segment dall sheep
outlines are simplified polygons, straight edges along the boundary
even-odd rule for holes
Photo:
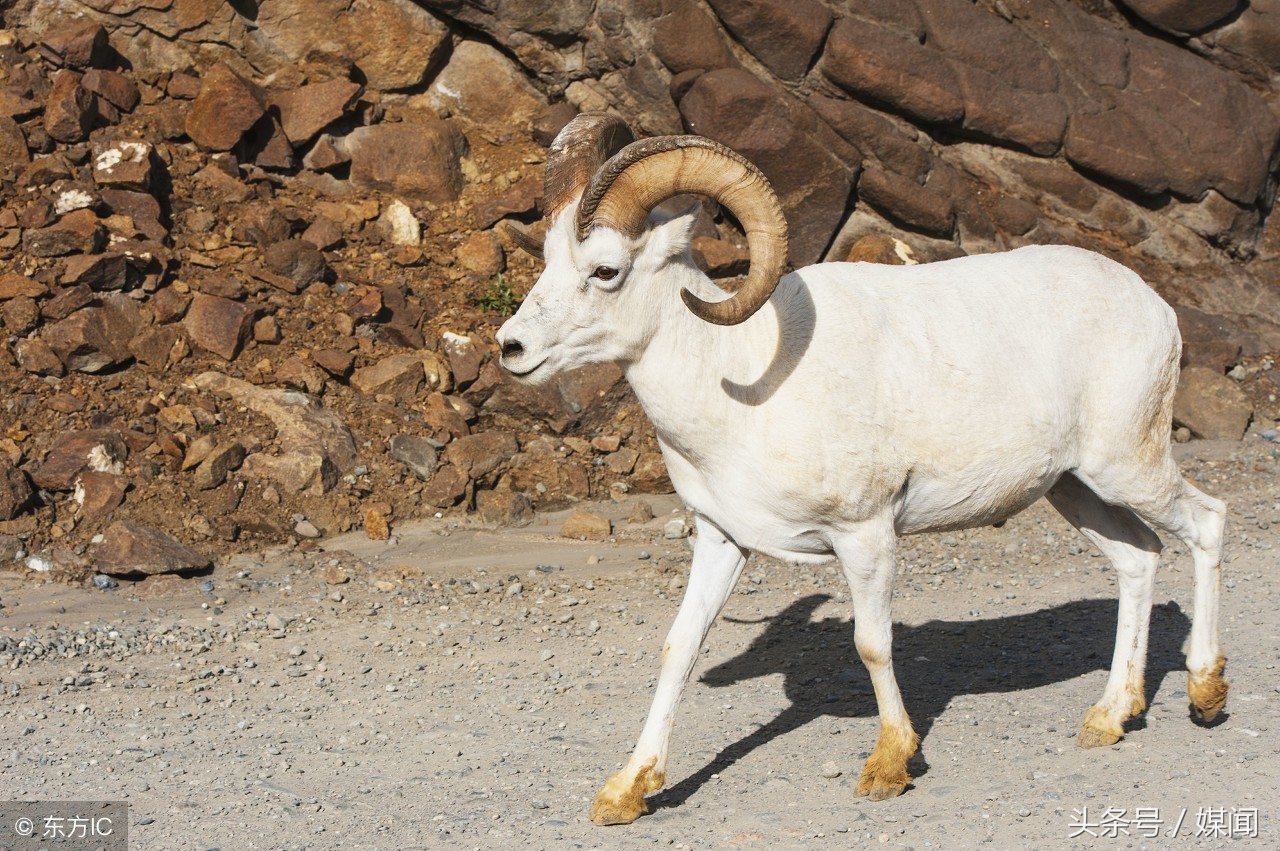
[[[787,228],[779,202],[764,176],[741,156],[701,136],[658,137],[635,142],[624,123],[603,113],[587,113],[569,123],[552,145],[546,169],[545,269],[519,309],[498,332],[503,367],[532,385],[585,363],[618,363],[654,426],[674,489],[696,515],[697,536],[688,587],[664,646],[654,701],[631,758],[596,796],[590,817],[599,824],[629,823],[647,811],[644,796],[664,786],[674,712],[705,636],[743,570],[749,550],[804,564],[838,558],[851,591],[856,649],[870,673],[879,709],[880,733],[855,790],[876,800],[897,796],[910,782],[906,766],[918,743],[895,680],[891,657],[891,596],[896,536],[996,524],[1043,497],[1112,561],[1120,584],[1117,639],[1106,689],[1084,718],[1078,741],[1085,748],[1115,743],[1146,705],[1143,679],[1154,576],[1162,543],[1147,524],[1174,534],[1190,548],[1195,564],[1195,606],[1187,659],[1191,708],[1200,719],[1213,719],[1227,699],[1217,625],[1225,505],[1184,481],[1170,452],[1171,411],[1179,369],[1180,337],[1173,311],[1133,271],[1096,253],[1070,247],[1040,246],[915,266],[825,262],[785,274]],[[751,267],[745,284],[727,298],[691,259],[692,211],[671,218],[652,212],[665,200],[685,192],[714,198],[730,210],[748,233]]]

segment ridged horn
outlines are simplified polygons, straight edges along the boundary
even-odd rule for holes
[[[603,112],[586,112],[578,115],[558,133],[549,150],[544,175],[544,213],[548,220],[553,220],[558,213],[574,201],[603,163],[634,139],[632,132],[620,118]]]
[[[634,142],[613,156],[594,174],[583,193],[576,224],[578,240],[583,240],[595,225],[608,226],[634,238],[643,231],[650,211],[658,204],[675,195],[688,193],[708,196],[727,207],[744,227],[748,238],[750,261],[748,278],[736,294],[721,302],[706,302],[685,289],[680,295],[690,310],[704,321],[729,326],[745,321],[768,301],[786,265],[788,242],[786,221],[778,199],[764,175],[741,155],[716,142],[699,136],[664,136]]]

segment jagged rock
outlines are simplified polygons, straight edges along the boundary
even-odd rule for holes
[[[486,353],[483,345],[471,337],[445,331],[441,336],[441,345],[448,358],[454,381],[458,387],[462,388],[477,379]]]
[[[188,338],[194,347],[214,354],[228,361],[234,360],[241,348],[249,338],[257,311],[255,306],[197,292],[194,296],[183,323]]]
[[[422,357],[410,354],[402,354],[387,357],[370,366],[358,369],[352,374],[350,384],[365,395],[384,395],[400,400],[407,400],[417,395],[425,380]]]
[[[329,374],[339,378],[345,378],[350,375],[354,364],[354,357],[350,352],[334,349],[324,349],[311,352],[311,357],[314,362]]]
[[[358,128],[346,137],[346,146],[351,158],[350,182],[357,187],[393,193],[409,199],[438,203],[453,201],[459,197],[463,184],[460,159],[467,153],[466,139],[455,126],[445,121],[423,117],[415,121],[396,124],[384,124]]]
[[[12,520],[27,509],[35,493],[25,473],[15,467],[7,454],[0,452],[0,521]]]
[[[322,251],[335,247],[343,240],[343,234],[339,225],[324,215],[317,217],[307,228],[301,236],[302,240],[309,243]]]
[[[519,180],[499,196],[483,199],[475,205],[473,211],[476,227],[485,230],[507,215],[529,213],[535,209],[542,195],[542,182],[540,178],[530,176]]]
[[[444,457],[447,463],[467,473],[472,480],[483,481],[501,465],[519,451],[519,446],[514,435],[508,431],[490,430],[480,433],[461,437],[451,442],[444,451]]]
[[[316,246],[303,239],[288,239],[270,244],[264,251],[264,261],[268,269],[274,273],[289,278],[299,288],[303,288],[323,278],[328,269],[324,256]]]
[[[181,330],[171,325],[159,325],[146,328],[129,341],[128,350],[138,362],[158,371],[165,371],[175,358],[175,350],[182,336]]]
[[[333,136],[326,134],[320,137],[312,148],[303,158],[303,165],[309,169],[321,172],[329,171],[350,163],[350,155],[336,143]]]
[[[209,490],[221,486],[226,480],[228,473],[239,468],[246,458],[246,448],[240,443],[235,441],[216,446],[201,460],[194,473],[194,485],[201,490]]]
[[[187,114],[185,128],[188,136],[202,149],[212,151],[229,151],[239,143],[241,139],[266,113],[266,96],[258,86],[242,77],[224,63],[217,63],[204,75],[200,92]]]
[[[67,369],[89,373],[94,373],[126,363],[132,357],[127,344],[144,327],[145,321],[137,302],[120,294],[111,294],[103,298],[102,307],[86,307],[46,328],[42,336]]]
[[[55,321],[63,319],[80,309],[92,303],[94,295],[87,285],[78,284],[61,289],[53,298],[43,304],[41,312],[46,321]]]
[[[275,372],[275,381],[314,395],[319,395],[323,393],[326,381],[324,373],[310,365],[307,361],[300,357],[289,357]]]
[[[36,338],[28,340],[19,340],[15,346],[15,352],[19,365],[26,371],[36,375],[52,376],[57,377],[64,375],[66,370],[58,356],[44,340]],[[7,309],[6,311],[6,324],[10,321]]]
[[[656,453],[642,453],[636,464],[631,476],[631,482],[634,489],[640,492],[649,493],[670,493],[674,490],[667,473],[665,465],[660,454]]]
[[[333,487],[342,473],[348,472],[355,466],[356,448],[353,436],[341,419],[323,407],[318,399],[298,392],[256,387],[246,382],[214,372],[207,372],[193,378],[194,385],[202,390],[230,397],[251,410],[270,419],[276,428],[275,442],[282,450],[277,456],[256,452],[247,456],[242,467],[243,477],[248,479],[265,478],[272,480],[288,493],[323,494]]]
[[[267,40],[275,51],[294,61],[303,59],[316,50],[318,45],[332,45],[329,49],[347,56],[357,67],[372,90],[385,92],[412,88],[419,85],[436,68],[452,42],[449,30],[438,18],[409,0],[278,0],[257,6],[255,31]]]
[[[131,112],[137,105],[140,99],[140,95],[137,85],[126,76],[118,72],[95,68],[87,71],[80,82],[84,87],[117,108],[125,112]]]
[[[430,481],[438,465],[438,455],[435,448],[428,439],[416,435],[399,434],[392,437],[389,443],[389,453],[392,458],[406,466],[423,481]]]
[[[33,298],[45,295],[48,291],[48,286],[26,275],[14,273],[2,273],[0,277],[0,301],[21,297]]]
[[[496,49],[482,42],[466,40],[457,45],[446,66],[432,83],[429,91],[431,106],[482,127],[492,126],[523,129],[546,104],[546,100],[529,82],[519,68]]]
[[[454,257],[459,266],[474,278],[481,280],[492,279],[506,268],[505,256],[496,236],[491,231],[478,231],[466,238],[455,250]]]
[[[158,200],[149,193],[115,188],[104,187],[101,191],[102,200],[111,213],[125,215],[129,217],[135,227],[150,240],[163,243],[168,237],[168,230],[164,223],[164,215]]]
[[[471,434],[466,415],[456,406],[455,401],[438,392],[428,394],[422,409],[424,425],[431,430],[433,439],[442,444],[446,444],[451,440]],[[460,399],[457,404],[463,404]]]
[[[346,80],[337,79],[326,82],[309,85],[271,95],[269,102],[279,110],[280,123],[285,134],[294,147],[302,146],[327,126],[345,115],[362,93],[363,85]]]
[[[76,253],[94,253],[102,249],[106,241],[106,229],[91,210],[79,209],[68,213],[51,226],[25,231],[22,241],[23,248],[27,253],[37,257],[53,257]]]
[[[749,255],[746,249],[732,242],[711,237],[701,236],[694,238],[692,245],[695,261],[711,278],[728,277],[746,274],[749,267]]]
[[[105,253],[98,255],[80,255],[69,257],[63,264],[61,279],[63,286],[84,285],[95,291],[108,291],[124,289],[128,283],[129,273],[129,263],[123,254]]]
[[[476,492],[476,505],[478,514],[484,522],[506,526],[526,526],[533,520],[534,508],[527,494],[503,486],[492,490],[484,490]]]
[[[26,138],[21,129],[14,119],[6,115],[0,114],[0,164],[0,168],[28,163],[30,159]]]
[[[43,57],[56,65],[83,68],[102,64],[107,57],[108,47],[108,34],[100,23],[87,19],[78,19],[55,25],[44,32],[40,44],[40,52]]]
[[[70,144],[82,141],[86,138],[98,115],[94,94],[82,86],[80,75],[72,71],[63,69],[54,76],[53,85],[46,100],[43,126],[48,135],[57,141]]]
[[[152,146],[147,142],[128,140],[119,140],[111,142],[95,144],[93,148],[94,156],[94,180],[99,186],[143,192],[149,191],[152,180]]]
[[[608,519],[590,512],[580,509],[573,512],[566,520],[558,533],[563,537],[579,540],[604,541],[608,539],[612,533],[612,525]]]
[[[422,498],[427,504],[442,508],[447,508],[456,504],[466,493],[469,480],[467,473],[451,465],[445,465],[437,470],[422,492]]]
[[[91,553],[97,572],[114,576],[132,576],[204,570],[212,566],[212,559],[183,544],[165,533],[150,527],[129,521],[120,520],[113,523],[105,532],[102,541]]]
[[[74,487],[73,500],[79,504],[81,518],[90,523],[95,524],[105,521],[123,503],[128,487],[128,481],[123,475],[107,472],[88,470],[80,473]]]
[[[128,455],[127,448],[118,431],[107,429],[95,429],[65,433],[59,436],[39,467],[31,474],[35,485],[45,490],[58,491],[71,490],[77,477],[85,470],[117,474],[123,473],[123,465]]]
[[[1196,436],[1209,439],[1241,440],[1253,415],[1253,407],[1248,397],[1235,381],[1213,370],[1202,367],[1192,366],[1182,370],[1174,405],[1174,423],[1188,428]]]
[[[273,113],[267,113],[250,130],[243,139],[241,147],[246,158],[259,167],[272,170],[290,170],[296,167],[296,160],[292,146],[279,121]]]

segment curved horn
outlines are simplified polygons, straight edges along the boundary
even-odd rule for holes
[[[547,218],[552,219],[575,199],[603,163],[635,138],[632,132],[620,118],[603,112],[587,112],[578,115],[558,133],[549,150],[544,175],[544,211]]]
[[[680,293],[688,308],[703,321],[729,326],[746,320],[768,301],[786,265],[788,240],[786,220],[778,200],[765,176],[741,155],[713,141],[699,136],[665,136],[633,142],[605,163],[586,186],[578,211],[577,236],[581,241],[595,225],[605,225],[635,238],[643,231],[650,211],[659,203],[678,194],[690,193],[710,196],[731,210],[747,232],[751,264],[747,280],[735,295],[721,302],[706,302],[685,289]]]
[[[536,235],[512,222],[506,222],[505,229],[507,235],[518,248],[538,259],[543,259],[543,246],[545,237]]]

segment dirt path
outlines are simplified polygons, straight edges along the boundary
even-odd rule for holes
[[[1215,819],[1240,832],[1256,809],[1258,837],[1230,847],[1277,848],[1280,772],[1280,604],[1274,568],[1280,518],[1275,445],[1251,435],[1244,444],[1185,446],[1184,470],[1233,509],[1222,621],[1232,687],[1226,718],[1208,730],[1188,720],[1181,649],[1193,597],[1190,558],[1172,546],[1158,575],[1148,675],[1150,710],[1115,747],[1086,751],[1074,744],[1079,722],[1105,683],[1115,626],[1114,575],[1077,534],[1041,503],[1003,528],[903,540],[895,613],[895,655],[904,697],[923,739],[912,790],[880,805],[852,797],[857,773],[876,736],[875,701],[853,646],[847,592],[834,567],[800,568],[754,559],[713,632],[677,719],[668,789],[650,800],[653,813],[630,826],[602,830],[585,819],[592,795],[627,755],[648,707],[663,636],[674,615],[688,567],[688,541],[662,538],[674,501],[653,501],[658,518],[640,527],[625,522],[631,503],[601,506],[618,520],[614,543],[560,540],[554,514],[516,531],[452,527],[446,520],[400,530],[394,546],[350,537],[327,542],[328,552],[277,551],[220,565],[211,577],[154,580],[110,591],[73,589],[0,573],[0,777],[14,799],[128,799],[134,849],[807,847],[1180,848],[1227,846]],[[1161,834],[1145,838],[1157,809]]]

